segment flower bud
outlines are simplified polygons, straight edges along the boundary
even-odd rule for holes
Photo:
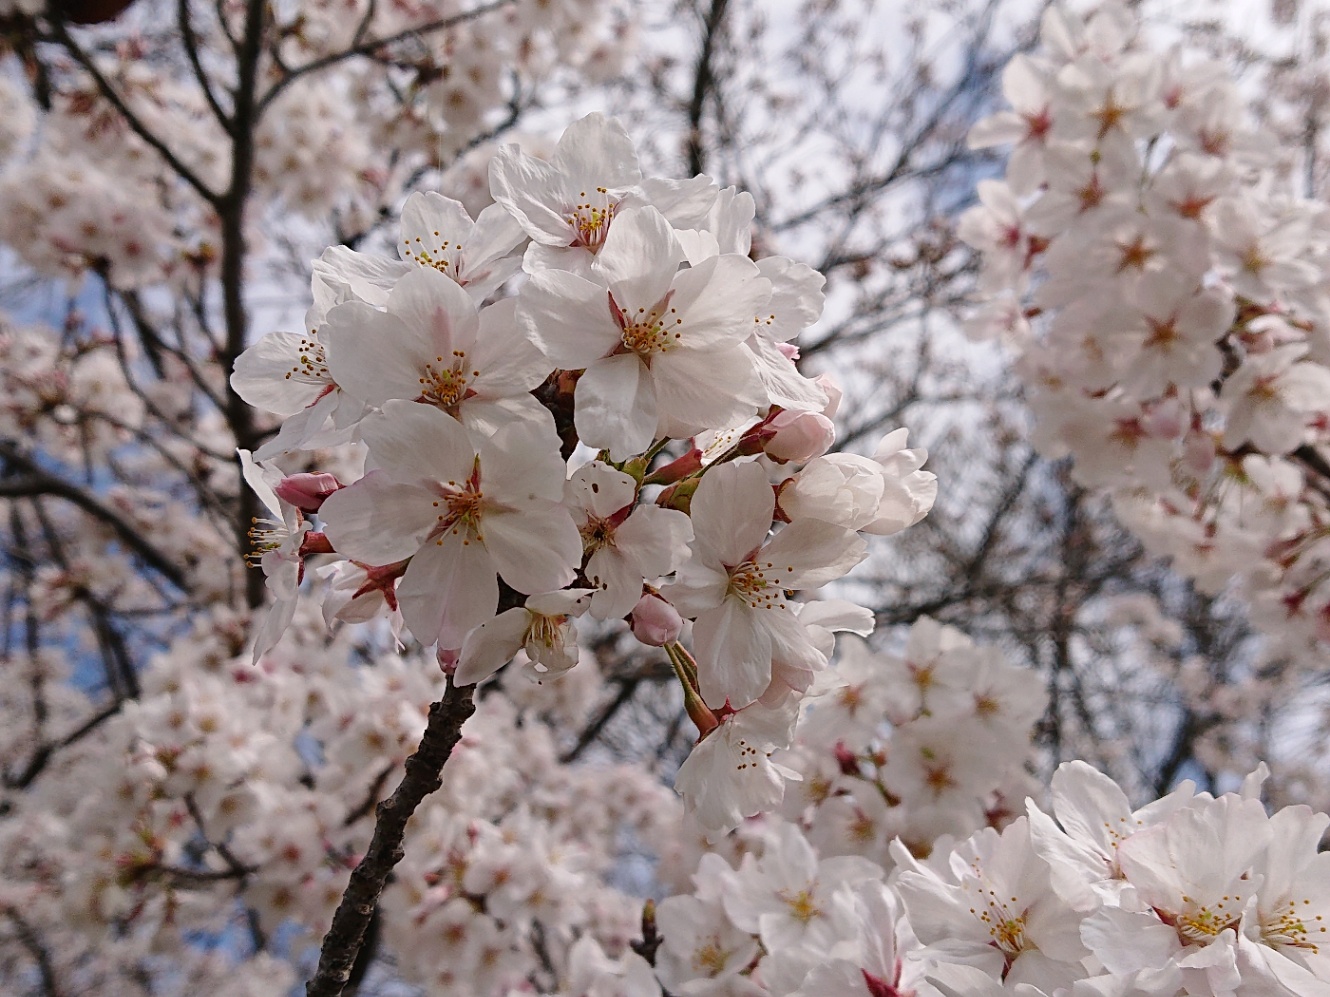
[[[276,486],[274,490],[279,498],[305,512],[317,512],[326,498],[342,487],[337,478],[330,473],[320,472],[316,473],[298,473],[284,477]]]
[[[683,627],[682,617],[672,605],[661,597],[645,593],[631,612],[631,628],[635,637],[643,643],[652,646],[663,646],[677,640]]]
[[[835,428],[830,419],[818,412],[791,410],[783,410],[775,415],[767,425],[774,433],[764,446],[766,454],[776,460],[804,462],[825,454],[835,440]]]

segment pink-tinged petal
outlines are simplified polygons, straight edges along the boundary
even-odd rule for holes
[[[698,665],[699,689],[705,702],[715,709],[727,703],[737,709],[757,701],[771,681],[771,637],[764,615],[778,610],[752,610],[739,598],[727,598],[720,606],[701,615],[694,624],[694,641]]]
[[[413,555],[437,520],[437,510],[433,507],[434,491],[418,486],[394,482],[384,471],[372,471],[363,478],[330,496],[321,506],[320,515],[325,524],[325,532],[336,550],[347,557],[373,565],[389,564]]]
[[[482,624],[468,634],[463,645],[453,681],[459,686],[475,684],[489,677],[510,661],[523,646],[532,615],[524,608],[513,608]]]
[[[328,367],[337,383],[354,396],[373,405],[379,405],[391,398],[414,398],[420,394],[423,361],[431,347],[422,330],[412,329],[395,315],[379,311],[361,302],[347,302],[332,309],[328,315],[328,323],[319,335],[327,347]]]
[[[298,600],[298,586],[294,585],[295,571],[281,574],[269,574],[266,583],[273,600],[254,638],[252,661],[256,663],[261,656],[276,645],[293,620]]]
[[[476,452],[465,430],[459,422],[433,406],[394,399],[385,403],[381,412],[370,415],[361,424],[362,437],[377,465],[399,481],[428,480],[460,485],[471,476]]]
[[[673,283],[674,292],[671,302],[687,331],[685,341],[689,349],[714,348],[737,345],[756,330],[755,318],[768,306],[771,294],[771,282],[760,276],[757,266],[745,257],[732,254],[712,258],[678,274]]]
[[[575,424],[582,444],[599,449],[609,449],[613,459],[620,460],[645,451],[653,441],[658,419],[656,393],[650,371],[635,353],[626,353],[596,361],[589,366],[578,382],[575,397]]]
[[[516,316],[517,300],[509,298],[490,305],[481,312],[472,361],[479,374],[468,382],[470,388],[483,396],[506,396],[524,393],[539,386],[551,372],[553,365],[518,322]]]
[[[566,468],[560,453],[560,444],[552,424],[537,422],[517,422],[502,427],[491,437],[480,444],[481,474],[481,491],[499,507],[510,511],[534,504],[559,503],[563,498]]]
[[[852,531],[821,521],[808,519],[795,522],[783,528],[761,554],[763,562],[772,562],[773,583],[782,588],[797,589],[813,589],[843,576],[867,556],[867,545],[863,538]]]
[[[649,308],[659,302],[669,291],[684,255],[671,227],[660,212],[650,206],[619,212],[592,269],[607,284],[619,305]]]
[[[816,379],[806,377],[800,373],[794,363],[783,354],[777,344],[764,336],[755,334],[746,341],[745,346],[753,356],[754,366],[767,399],[772,404],[777,404],[786,408],[819,412],[827,405],[827,392]]]
[[[620,550],[635,563],[644,578],[654,579],[672,572],[687,559],[693,535],[692,521],[684,513],[651,505],[644,505],[635,510],[616,532],[616,542]]]
[[[562,588],[573,580],[582,556],[581,536],[566,508],[559,504],[551,503],[543,509],[528,509],[520,513],[486,513],[483,522],[484,543],[505,582],[521,593],[539,593]]]
[[[468,271],[473,270],[477,263],[489,263],[508,256],[527,238],[520,224],[502,205],[492,204],[485,207],[477,216],[473,230],[463,248]],[[515,269],[520,267],[520,255],[514,257]]]
[[[762,467],[752,462],[744,464],[727,464],[707,470],[691,502],[691,516],[697,544],[714,553],[721,562],[730,567],[739,565],[766,540],[774,511],[774,494]]]
[[[728,572],[717,566],[704,563],[695,556],[680,568],[676,582],[665,587],[661,592],[678,610],[684,617],[693,618],[721,604],[727,593],[730,580]]]
[[[399,260],[394,260],[357,252],[344,246],[335,246],[327,249],[314,264],[314,272],[326,283],[347,284],[353,297],[375,306],[384,305],[391,287],[410,269],[409,265]],[[316,279],[314,287],[320,286]]]
[[[508,145],[499,150],[491,161],[489,171],[491,191],[494,199],[508,211],[535,242],[551,246],[568,246],[572,240],[572,230],[561,204],[563,184],[558,170],[550,164],[522,153],[516,145]]]
[[[420,359],[449,367],[454,359],[453,350],[472,355],[474,351],[479,322],[474,302],[454,281],[433,268],[421,267],[411,271],[396,284],[389,298],[388,309],[428,345],[428,352]]]
[[[773,685],[783,687],[771,691],[779,694],[785,686],[802,694],[811,686],[814,676],[827,666],[827,658],[815,645],[810,635],[798,618],[785,609],[764,610],[763,622],[767,627],[771,638],[772,670]]]
[[[231,386],[247,403],[257,408],[283,415],[295,414],[316,400],[334,381],[323,365],[321,348],[311,336],[286,332],[274,332],[263,337],[237,358],[230,380]]]
[[[413,558],[397,588],[398,603],[404,620],[413,635],[425,645],[437,643],[446,648],[461,647],[467,633],[494,615],[498,600],[498,588],[493,561],[482,545],[473,540],[469,542],[460,534],[447,534],[436,541],[427,542]]]
[[[568,126],[558,142],[551,160],[552,165],[575,182],[591,181],[593,187],[617,188],[635,184],[642,178],[633,141],[618,122],[598,112],[594,112]]]
[[[237,451],[242,467],[242,475],[246,483],[262,502],[270,513],[279,519],[283,517],[282,507],[274,487],[282,478],[281,470],[271,467],[263,468],[248,450],[239,447]]]
[[[622,332],[615,323],[610,310],[608,290],[602,285],[563,271],[547,270],[533,275],[522,290],[517,303],[517,322],[557,368],[571,370],[582,369],[609,353],[621,342]]]
[[[486,439],[505,427],[518,422],[528,422],[541,426],[548,435],[555,435],[556,429],[552,413],[530,394],[520,394],[511,396],[488,399],[481,397],[468,398],[459,407],[458,417],[473,439]]]

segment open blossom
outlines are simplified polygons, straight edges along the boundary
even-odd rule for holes
[[[1011,986],[1028,983],[1050,994],[1082,975],[1086,949],[1080,938],[1080,919],[1051,888],[1049,865],[1032,849],[1028,821],[1020,818],[1000,833],[987,827],[957,847],[950,859],[950,870],[945,874],[913,860],[898,842],[892,845],[893,854],[904,869],[897,882],[910,922],[922,944],[936,948],[938,958],[975,965]]]
[[[279,487],[284,477],[279,470],[256,462],[250,452],[243,449],[239,451],[245,480],[274,518],[255,523],[250,532],[272,601],[262,625],[256,630],[252,654],[255,661],[274,646],[289,626],[294,616],[303,566],[300,550],[304,535],[312,528],[294,505],[279,498],[274,488]]]
[[[841,856],[821,858],[796,826],[782,822],[771,834],[761,859],[746,855],[735,877],[734,885],[724,895],[725,909],[737,926],[758,934],[769,951],[801,945],[815,937],[832,913],[832,897],[843,887],[881,878],[882,870],[879,865],[860,856]]]
[[[520,269],[520,257],[513,252],[526,236],[514,218],[498,204],[486,207],[473,222],[462,204],[435,192],[414,192],[402,208],[399,261],[367,255],[339,246],[329,248],[314,265],[315,272],[329,282],[346,284],[355,297],[377,307],[386,304],[391,289],[406,274],[421,267],[435,270],[451,279],[479,305]]]
[[[577,664],[578,652],[572,620],[586,611],[591,595],[590,590],[573,588],[529,597],[524,606],[511,609],[482,624],[470,633],[463,644],[454,678],[459,685],[471,685],[486,679],[514,657],[519,650],[524,650],[540,672],[562,673]]]
[[[776,676],[786,688],[806,689],[826,659],[786,602],[786,590],[815,589],[845,574],[866,555],[866,544],[856,533],[811,518],[790,524],[768,541],[769,526],[774,510],[774,497],[764,469],[755,463],[714,466],[704,476],[692,500],[691,513],[695,535],[693,556],[664,593],[684,616],[695,617],[694,640],[701,697],[712,706],[744,707],[764,694]]]
[[[707,831],[717,836],[735,827],[746,817],[776,809],[783,798],[785,782],[800,779],[798,773],[772,760],[772,752],[789,746],[798,714],[798,699],[788,696],[772,708],[758,702],[723,717],[719,725],[701,739],[680,768],[675,780],[675,788],[683,796],[688,810]]]
[[[616,461],[643,451],[659,436],[683,438],[751,416],[766,400],[750,353],[743,347],[755,315],[770,296],[770,283],[747,258],[734,254],[713,257],[680,272],[682,252],[667,220],[654,207],[622,210],[590,270],[589,279],[565,271],[545,270],[534,274],[520,296],[518,318],[557,367],[584,371],[575,387],[575,423],[582,443],[609,450]]]
[[[632,141],[620,124],[594,112],[567,127],[548,162],[523,154],[516,146],[505,146],[490,163],[491,189],[496,202],[505,208],[533,240],[524,264],[530,272],[552,267],[584,274],[589,263],[601,252],[620,214],[628,208],[651,203],[683,229],[700,225],[716,200],[717,188],[703,175],[684,181],[643,179]]]
[[[564,467],[552,429],[535,422],[511,423],[475,446],[461,424],[436,407],[394,399],[362,423],[362,434],[379,468],[328,498],[320,511],[337,552],[374,566],[412,558],[396,592],[407,627],[422,643],[458,648],[468,632],[494,615],[499,595],[495,572],[520,593],[553,592],[572,581],[583,550],[577,529],[562,502]]]
[[[529,393],[549,374],[549,364],[541,352],[514,324],[512,302],[499,302],[478,313],[474,301],[454,282],[431,268],[415,268],[400,279],[388,294],[384,311],[354,300],[331,309],[322,338],[329,350],[328,366],[344,390],[376,407],[393,398],[412,400],[438,407],[471,428],[488,434],[515,418],[549,422],[549,414]]]
[[[685,513],[648,504],[634,505],[637,495],[637,484],[632,477],[600,461],[592,461],[575,471],[566,487],[567,503],[580,530],[587,556],[584,572],[594,591],[591,600],[591,614],[599,619],[615,619],[629,614],[643,596],[643,583],[670,574],[687,558],[692,534],[692,525]]]

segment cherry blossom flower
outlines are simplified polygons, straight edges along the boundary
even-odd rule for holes
[[[572,581],[581,556],[582,542],[568,511],[561,504],[564,470],[556,439],[548,428],[534,422],[511,423],[475,445],[459,422],[435,407],[394,399],[362,423],[361,432],[380,468],[329,497],[320,511],[336,551],[364,563],[381,565],[411,557],[396,593],[409,630],[423,643],[459,648],[467,633],[493,615],[498,599],[497,573],[518,592],[549,592]]]
[[[636,480],[600,461],[592,461],[575,471],[566,485],[566,501],[582,535],[587,558],[584,573],[593,590],[590,609],[597,619],[614,619],[628,615],[643,597],[643,581],[653,582],[673,572],[688,556],[693,527],[688,517],[679,511],[646,504],[634,506],[638,488]]]
[[[709,428],[730,425],[755,412],[766,401],[750,353],[743,348],[753,317],[770,297],[770,284],[746,258],[735,255],[715,256],[681,272],[677,268],[683,256],[669,224],[656,208],[622,210],[586,279],[565,271],[547,270],[535,273],[521,295],[517,317],[557,367],[570,370],[585,369],[576,387],[576,425],[582,443],[609,451],[616,461],[644,451],[657,437],[686,438]]]
[[[392,287],[383,312],[362,302],[348,302],[332,309],[322,336],[330,351],[329,365],[343,389],[376,407],[393,398],[413,400],[438,407],[485,434],[514,419],[550,422],[550,417],[529,392],[544,381],[550,366],[538,348],[513,324],[513,303],[497,303],[478,314],[474,302],[455,283],[431,268],[416,268],[406,274]]]
[[[663,592],[683,615],[696,618],[693,630],[702,698],[712,705],[746,706],[765,693],[775,674],[789,688],[806,688],[826,660],[787,603],[785,591],[817,588],[841,576],[866,556],[866,543],[853,532],[811,518],[791,524],[767,541],[775,500],[763,469],[755,463],[718,465],[707,472],[692,499],[691,512],[695,537],[692,559],[679,571],[678,580]]]

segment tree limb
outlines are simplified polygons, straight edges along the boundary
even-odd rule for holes
[[[406,824],[425,797],[440,787],[442,768],[460,739],[462,726],[474,711],[473,686],[459,687],[450,682],[443,698],[430,706],[427,726],[415,753],[406,760],[404,777],[392,795],[378,805],[373,836],[364,857],[354,870],[321,947],[317,971],[306,985],[306,997],[341,997],[390,873],[403,856]]]

